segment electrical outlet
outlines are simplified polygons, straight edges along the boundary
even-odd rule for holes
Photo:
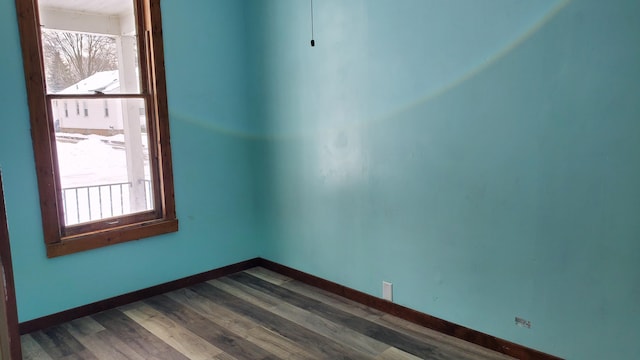
[[[523,327],[529,329],[531,328],[531,321],[527,320],[524,319],[519,317],[515,317],[515,324],[521,327]]]
[[[384,281],[383,280],[382,286],[383,284],[382,291],[382,295],[383,299],[390,301],[393,301],[393,287],[392,283]]]

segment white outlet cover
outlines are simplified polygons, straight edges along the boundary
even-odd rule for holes
[[[384,281],[383,282],[382,293],[382,297],[384,300],[393,301],[393,287],[392,283]]]

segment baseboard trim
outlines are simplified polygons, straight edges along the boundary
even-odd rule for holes
[[[158,295],[259,266],[281,274],[318,288],[341,296],[417,324],[437,331],[522,360],[562,360],[564,359],[474,330],[450,322],[373,296],[339,284],[274,262],[263,258],[255,258],[248,260],[143,289],[49,315],[24,322],[19,324],[19,331],[21,335],[44,329],[76,319],[145,299]]]
[[[258,265],[307,284],[341,296],[381,311],[401,318],[411,322],[492,350],[523,360],[563,360],[561,358],[477,331],[385,300],[359,291],[286,266],[259,257]]]
[[[261,263],[259,258],[255,258],[190,276],[154,286],[85,305],[49,315],[20,323],[19,326],[19,331],[21,335],[44,329],[82,317],[98,313],[102,311],[114,308],[172,291],[231,274],[257,266]]]

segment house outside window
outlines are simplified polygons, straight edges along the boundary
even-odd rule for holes
[[[159,0],[93,0],[66,2],[55,0],[16,1],[22,45],[36,163],[45,241],[48,256],[53,257],[178,230],[178,224],[175,212],[162,42],[161,19]],[[75,101],[77,118],[68,116],[67,101]],[[58,101],[64,101],[64,118],[56,106],[51,106]],[[79,119],[81,100],[84,118]],[[29,56],[36,50],[38,57]],[[57,127],[65,131],[56,134]],[[143,108],[144,117],[138,113]]]

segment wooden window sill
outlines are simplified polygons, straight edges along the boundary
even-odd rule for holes
[[[51,258],[102,247],[125,242],[178,231],[178,219],[160,219],[127,225],[120,227],[72,236],[64,237],[59,242],[47,244],[47,257]]]

